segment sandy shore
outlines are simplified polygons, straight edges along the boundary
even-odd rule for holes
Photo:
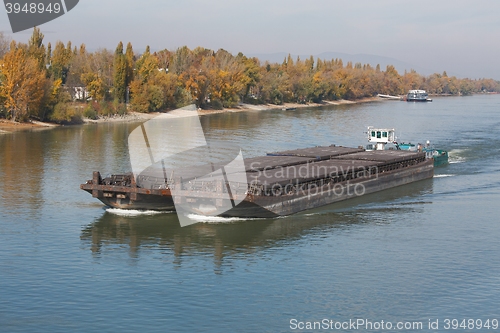
[[[302,108],[306,108],[323,107],[331,105],[340,105],[364,103],[368,102],[383,101],[384,99],[377,97],[373,97],[354,101],[343,100],[333,101],[326,101],[320,104],[318,103],[298,104],[294,103],[286,103],[282,105],[266,104],[262,105],[241,104],[236,108],[228,108],[220,110],[199,110],[199,114],[206,115],[218,113],[233,112],[259,111],[274,110],[292,110]],[[39,130],[52,128],[60,126],[55,124],[33,121],[26,123],[19,123],[6,120],[0,119],[0,134],[26,130]],[[152,113],[146,113],[130,112],[125,115],[119,115],[107,117],[102,117],[96,120],[85,118],[83,119],[84,123],[89,124],[112,122],[132,122],[144,120],[145,121],[162,114],[158,112]]]
[[[211,114],[215,113],[236,112],[255,111],[278,110],[291,110],[295,109],[304,108],[325,107],[331,105],[339,105],[356,104],[363,103],[380,101],[384,101],[384,99],[377,97],[371,97],[353,101],[346,100],[330,101],[325,101],[322,103],[309,103],[305,104],[291,103],[284,103],[283,105],[265,104],[254,105],[250,104],[241,104],[236,108],[228,108],[220,110],[202,110],[198,112],[201,114]]]
[[[331,105],[342,105],[363,103],[381,101],[385,101],[385,99],[377,97],[371,97],[354,101],[345,100],[331,101],[326,101],[322,103],[310,103],[306,104],[290,103],[284,103],[283,105],[265,104],[254,105],[250,104],[241,104],[235,108],[226,108],[219,110],[198,110],[198,114],[205,115],[220,113],[256,111],[279,110],[286,110],[304,108],[324,107]],[[130,112],[126,115],[106,117],[100,118],[96,120],[84,119],[85,124],[86,123],[119,122],[120,121],[133,121],[148,120],[162,114],[161,112],[148,113]],[[167,111],[166,113],[173,112],[171,111]]]
[[[0,134],[4,133],[8,133],[20,131],[31,130],[41,130],[53,128],[59,126],[55,124],[36,121],[32,121],[24,123],[15,122],[8,120],[0,119]]]
[[[125,115],[117,115],[111,116],[101,117],[95,120],[93,119],[85,118],[83,119],[84,123],[90,124],[94,123],[117,122],[131,122],[143,120],[148,120],[153,118],[161,114],[160,112],[148,113],[130,112]]]

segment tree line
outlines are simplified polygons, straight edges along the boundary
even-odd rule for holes
[[[432,94],[467,95],[482,92],[500,92],[500,82],[490,79],[463,79],[448,76],[446,72],[424,76],[412,71],[400,75],[391,64],[382,70],[379,64],[375,67],[365,64],[348,62],[344,64],[341,59],[322,60],[312,57],[305,59],[286,57],[282,63],[262,63],[259,59],[247,57],[241,53],[234,55],[222,49],[215,51],[200,47],[192,50],[185,46],[172,51],[166,49],[158,52],[151,52],[148,46],[143,54],[136,54],[131,44],[119,43],[114,52],[104,49],[89,53],[83,43],[78,47],[58,41],[55,46],[43,43],[44,36],[36,26],[27,44],[9,40],[0,33],[0,117],[26,122],[29,118],[59,122],[78,121],[83,116],[90,118],[112,114],[124,114],[129,110],[141,112],[151,112],[171,109],[193,103],[202,108],[220,109],[236,106],[240,103],[262,104],[305,103],[344,99],[354,100],[379,94],[401,95],[412,89],[423,89]]]

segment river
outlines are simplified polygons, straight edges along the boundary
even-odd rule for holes
[[[0,332],[293,332],[318,323],[338,331],[383,330],[380,325],[415,324],[418,331],[445,331],[448,325],[474,319],[474,325],[491,326],[500,319],[500,221],[498,214],[500,191],[500,95],[476,95],[465,97],[435,98],[432,103],[380,102],[287,111],[254,111],[203,116],[201,121],[206,135],[213,139],[227,140],[242,147],[244,156],[257,156],[269,151],[333,144],[356,147],[365,144],[366,126],[395,128],[400,140],[415,143],[429,141],[450,152],[450,165],[436,169],[434,178],[283,218],[269,219],[218,219],[181,228],[174,213],[126,212],[109,209],[78,187],[98,170],[105,174],[131,171],[126,137],[139,123],[111,123],[65,127],[0,135]],[[355,328],[348,321],[366,324]]]

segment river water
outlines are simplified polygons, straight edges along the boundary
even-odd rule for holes
[[[414,331],[445,331],[447,320],[473,319],[491,327],[500,317],[500,221],[498,210],[500,191],[500,95],[438,98],[431,103],[380,102],[290,111],[255,111],[204,116],[201,120],[206,136],[239,144],[245,156],[257,156],[269,151],[333,144],[356,147],[365,143],[366,126],[395,127],[400,140],[415,143],[427,140],[450,152],[450,165],[436,169],[435,178],[283,218],[239,220],[216,219],[181,228],[174,213],[126,212],[108,209],[78,187],[98,170],[105,174],[131,171],[126,138],[138,123],[108,123],[0,135],[0,332],[293,332],[326,319],[345,327],[339,331],[381,330],[382,323],[422,323]],[[355,328],[344,325],[351,320],[367,324]]]

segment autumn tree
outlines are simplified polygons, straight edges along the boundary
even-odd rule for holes
[[[149,52],[149,48],[147,48],[145,53],[143,53],[136,63],[136,72],[135,77],[130,86],[131,98],[131,105],[134,110],[140,112],[146,112],[155,111],[162,106],[161,99],[161,93],[158,88],[153,82],[155,78],[154,76],[158,70],[158,60]]]
[[[73,55],[70,63],[66,81],[66,86],[71,87],[79,87],[84,85],[81,78],[83,74],[90,71],[90,64],[89,53],[87,52],[85,44],[81,44],[79,49],[76,55]]]
[[[160,51],[155,53],[155,55],[158,61],[158,64],[159,68],[162,68],[169,72],[173,71],[172,70],[172,66],[171,65],[173,61],[173,57],[174,53],[166,49]]]
[[[109,92],[113,84],[113,70],[114,54],[106,49],[101,49],[86,56],[86,63],[83,72],[80,76],[81,81],[85,86],[89,94],[93,101],[101,101],[107,99],[109,95]]]
[[[474,83],[470,80],[461,80],[460,83],[460,88],[459,88],[462,95],[471,95],[474,91]]]
[[[241,97],[242,101],[246,101],[249,96],[252,89],[257,85],[260,80],[261,76],[259,68],[260,66],[258,58],[248,58],[240,53],[238,56],[238,61],[243,64],[244,68],[244,72],[245,82],[243,82],[245,85],[244,92]]]
[[[426,86],[425,90],[427,90],[429,94],[430,93],[435,94],[442,94],[443,92],[443,88],[441,79],[442,75],[436,73],[431,75],[426,79]]]
[[[273,64],[266,64],[261,70],[261,78],[259,82],[256,86],[256,93],[257,97],[260,102],[269,103],[280,105],[284,103],[284,95],[289,89],[289,78],[287,73],[283,69],[283,65]]]
[[[498,92],[499,88],[500,82],[492,79],[481,79],[477,84],[477,86],[476,91],[485,92]]]
[[[459,80],[455,77],[449,77],[444,75],[442,76],[443,88],[443,93],[452,95],[456,95],[460,94],[460,84]]]
[[[215,68],[211,69],[210,74],[212,77],[212,81],[209,90],[212,99],[220,102],[223,107],[235,107],[239,101],[239,97],[245,90],[249,79],[245,74],[246,69],[244,64],[227,51],[220,48],[213,57]]]
[[[139,80],[134,80],[131,85],[131,94],[132,92],[131,106],[135,111],[142,112],[153,112],[168,108],[174,108],[178,100],[177,96],[178,88],[176,75],[167,73],[164,71],[156,71],[149,76],[147,81],[145,84],[141,84]]]
[[[80,76],[81,82],[85,85],[86,89],[93,101],[101,101],[105,99],[113,82],[113,67],[114,55],[106,49],[102,49],[88,55],[83,72]]]
[[[402,78],[402,80],[403,86],[405,91],[411,90],[422,89],[423,83],[423,77],[416,72],[415,70],[411,70],[410,72],[405,72],[405,73]]]
[[[383,88],[386,93],[386,94],[395,95],[400,95],[404,93],[405,91],[403,87],[402,80],[401,76],[399,74],[393,65],[387,65],[386,70],[384,73],[384,81]]]
[[[186,45],[178,49],[177,49],[172,58],[172,63],[169,72],[172,72],[178,75],[187,72],[192,65],[194,60],[193,59],[193,54]]]
[[[9,52],[8,51],[0,61],[1,76],[0,81],[0,96],[3,100],[4,105],[13,120],[27,120],[30,115],[35,115],[42,106],[44,95],[44,88],[46,85],[46,80],[45,73],[39,69],[39,62],[34,58],[29,56],[26,48],[17,45],[13,43]]]
[[[205,58],[202,63],[198,66],[191,66],[187,71],[183,72],[179,75],[179,79],[185,89],[196,103],[197,107],[201,108],[206,107],[209,99],[209,94],[208,89],[212,78],[216,77],[215,76],[215,72],[211,69],[215,66],[213,64],[214,58]]]
[[[46,64],[49,65],[50,65],[52,56],[52,47],[50,41],[47,46],[46,57],[45,56]]]
[[[105,97],[106,91],[104,83],[101,77],[97,73],[90,72],[82,74],[81,79],[84,84],[89,95],[92,100],[97,101],[103,100]]]

